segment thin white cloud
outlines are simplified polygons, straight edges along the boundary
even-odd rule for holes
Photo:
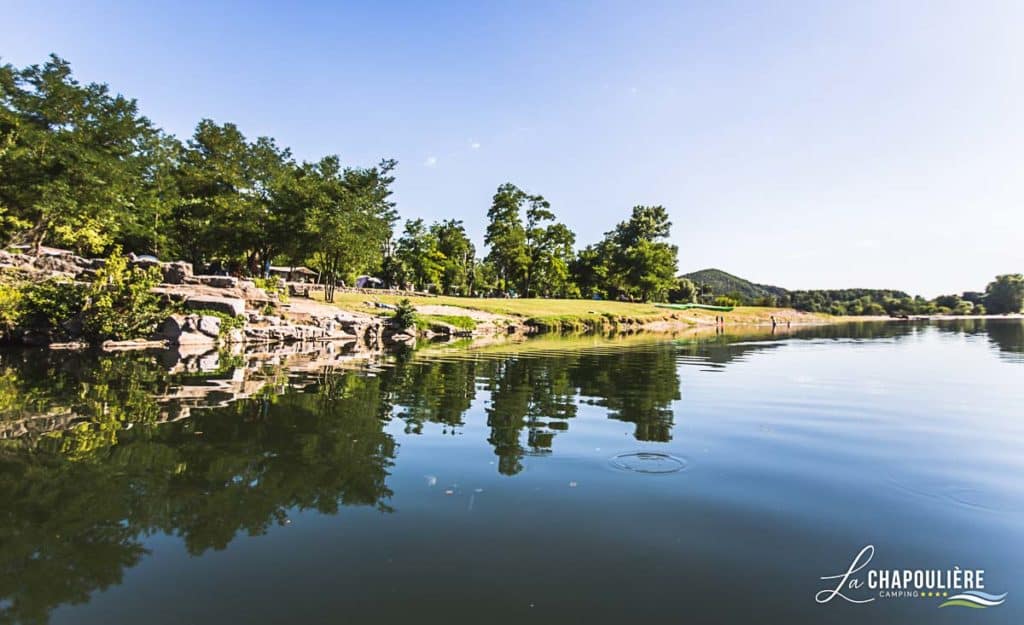
[[[429,167],[435,167],[438,162],[438,157],[431,155],[426,158],[424,162],[424,166]]]
[[[475,150],[480,149],[481,145],[478,141],[474,141],[470,143],[470,147]]]

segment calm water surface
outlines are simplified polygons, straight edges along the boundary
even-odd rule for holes
[[[1024,325],[1017,320],[961,323],[856,325],[768,335],[683,339],[536,339],[523,344],[472,350],[429,348],[373,362],[350,358],[331,370],[222,354],[182,360],[163,353],[108,356],[0,352],[0,622],[23,623],[668,623],[1021,623],[1024,609]],[[875,545],[872,568],[984,569],[987,593],[1008,593],[1004,605],[987,609],[939,608],[941,597],[879,598],[868,604],[814,601],[824,576],[843,573],[865,545]]]

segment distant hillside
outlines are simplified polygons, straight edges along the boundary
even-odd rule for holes
[[[922,298],[915,298],[902,291],[889,289],[845,289],[791,290],[775,286],[758,284],[718,269],[710,268],[682,275],[698,285],[710,286],[711,293],[703,296],[702,301],[709,302],[720,296],[730,296],[745,305],[770,305],[794,308],[798,310],[813,312],[825,312],[838,315],[893,315],[926,314],[931,310],[937,310],[937,305]],[[942,304],[949,309],[956,307],[956,303]],[[965,310],[971,310],[973,306],[961,306]]]
[[[731,295],[738,294],[741,300],[751,302],[759,298],[767,296],[783,297],[787,294],[787,290],[783,288],[774,286],[757,284],[715,268],[710,268],[682,275],[698,284],[710,285],[713,295]]]

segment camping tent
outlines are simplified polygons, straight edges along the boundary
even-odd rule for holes
[[[358,277],[355,284],[356,288],[380,288],[383,286],[383,282],[380,278],[364,275]]]
[[[313,281],[318,277],[318,273],[306,267],[302,266],[289,267],[287,266],[270,266],[269,271],[270,275],[279,277],[288,281],[298,281],[302,282]]]

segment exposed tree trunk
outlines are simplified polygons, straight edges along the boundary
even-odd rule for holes
[[[13,235],[10,243],[28,245],[31,247],[31,253],[37,257],[40,253],[40,249],[49,229],[49,220],[42,220],[27,230],[18,234]]]
[[[337,280],[337,259],[325,258],[324,269],[325,283],[324,281],[325,291],[325,302],[329,303],[333,303]]]

